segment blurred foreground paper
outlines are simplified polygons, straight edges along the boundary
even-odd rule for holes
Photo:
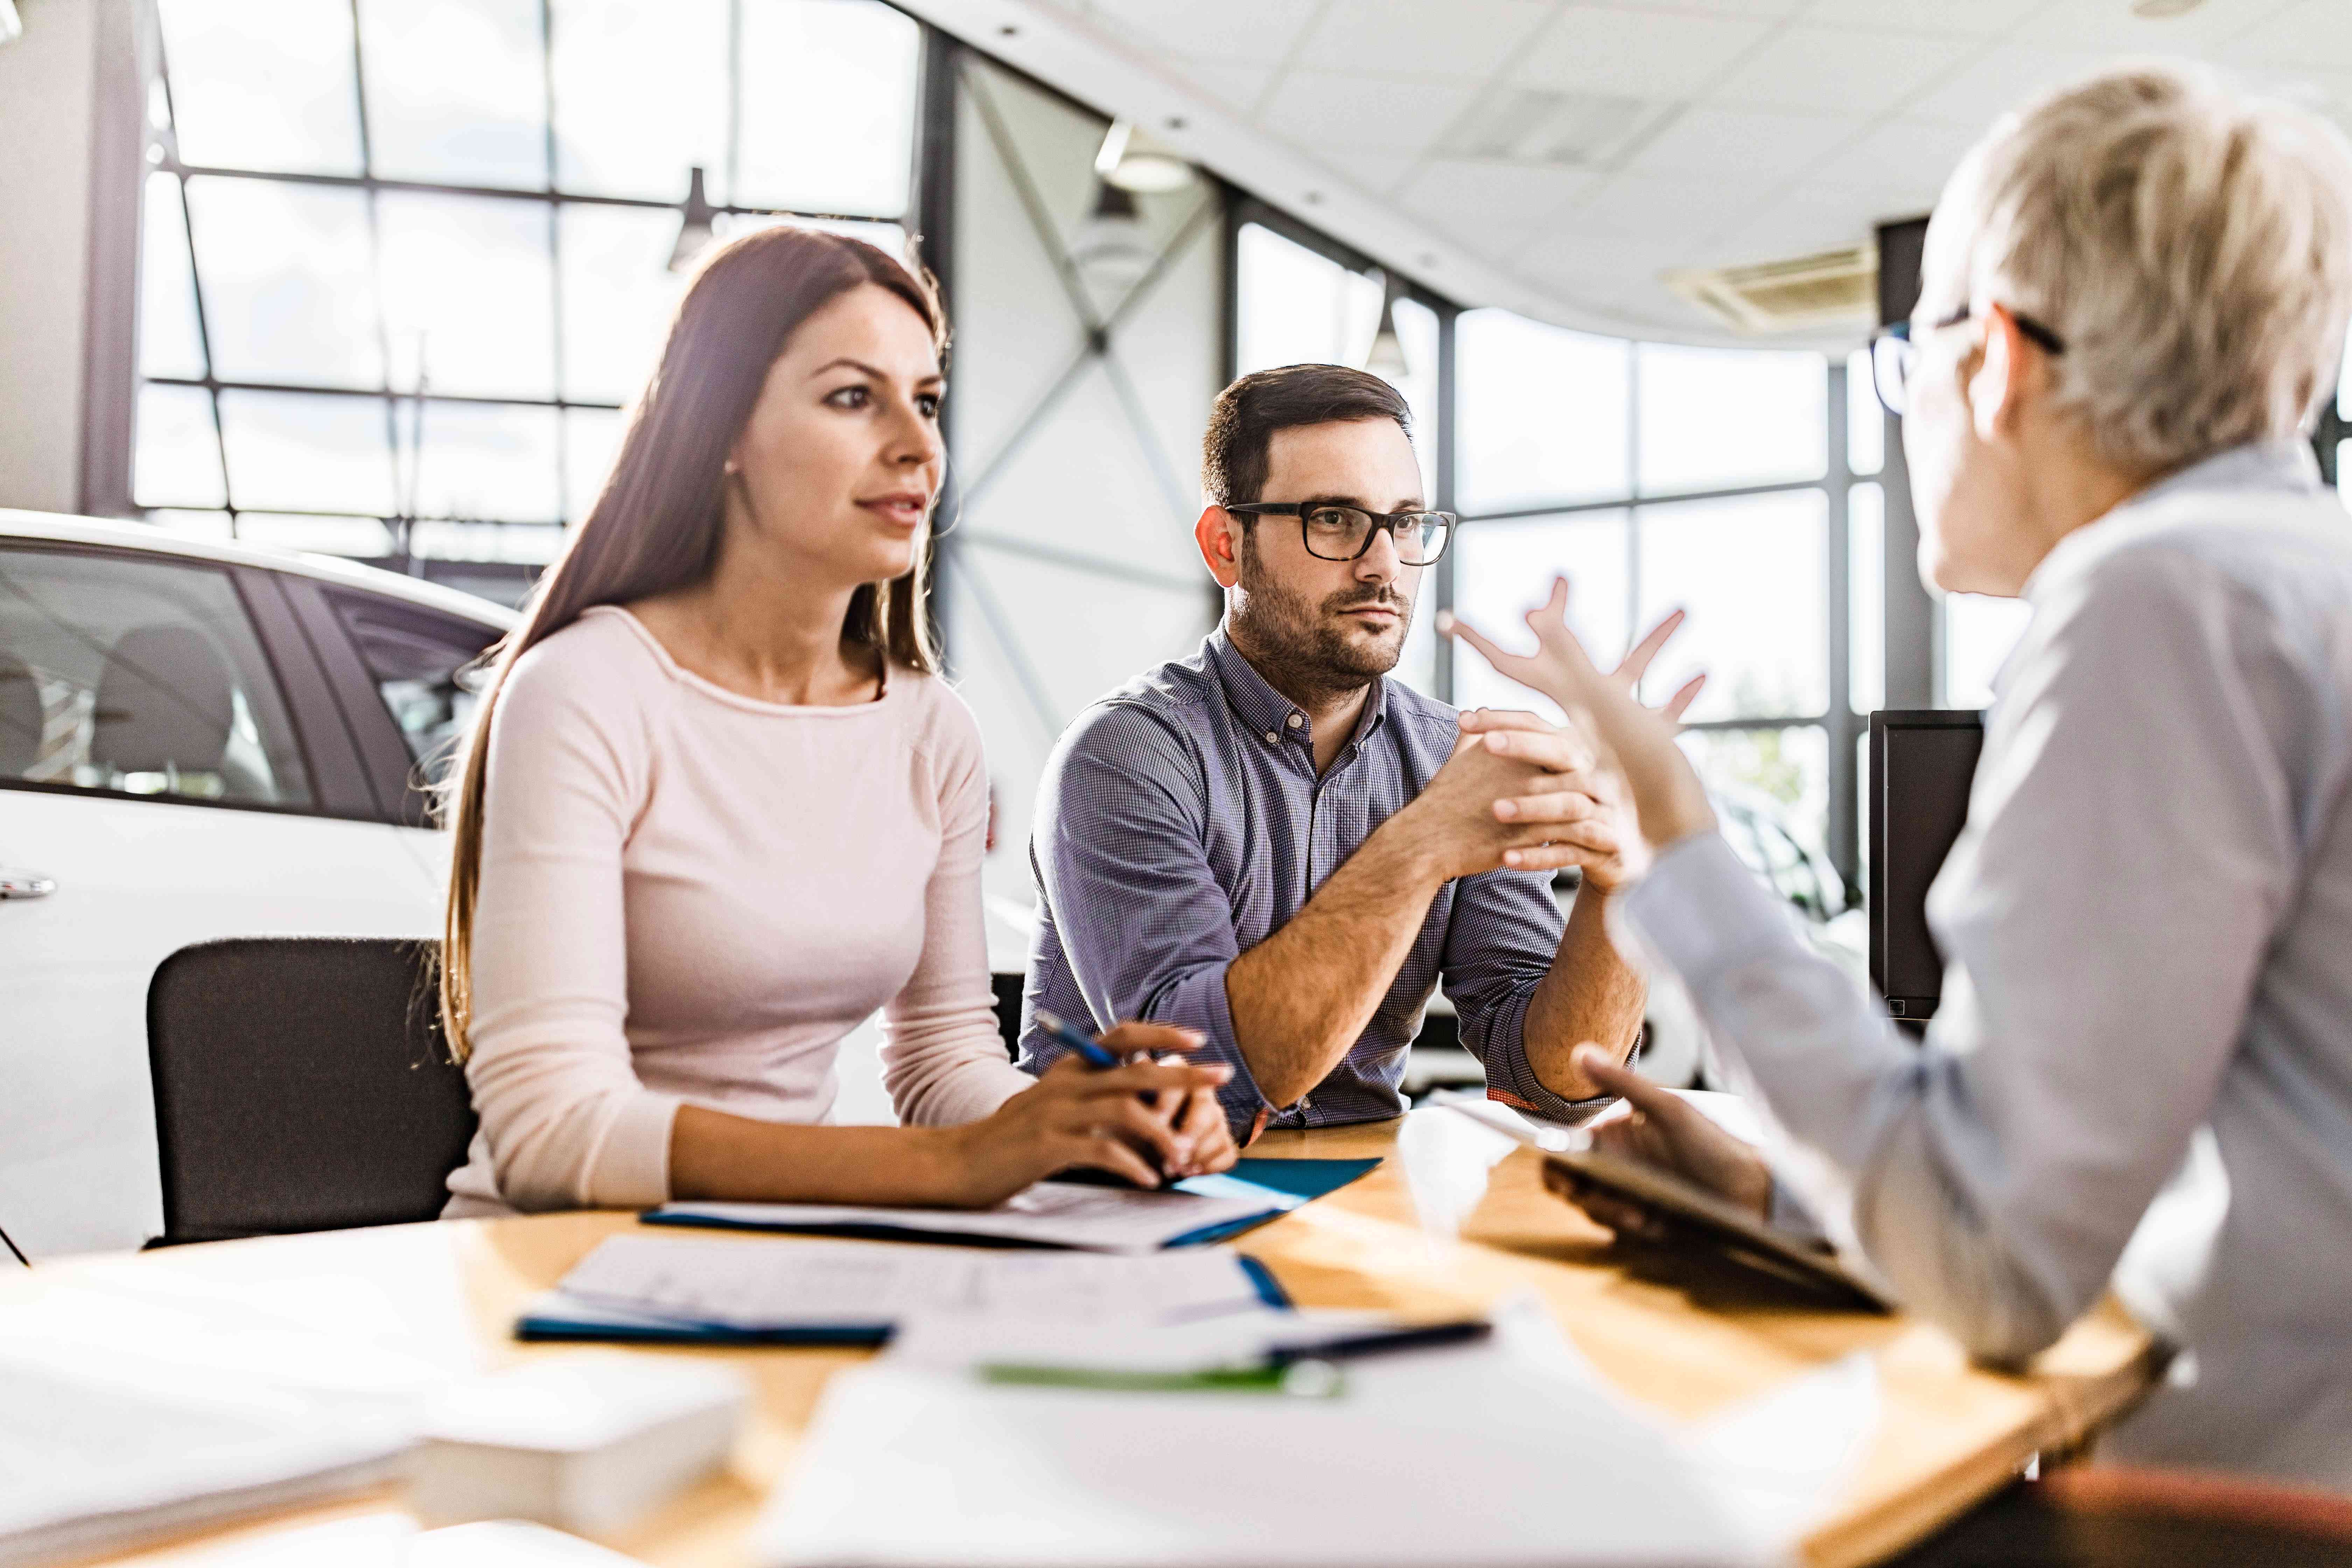
[[[772,1568],[1176,1568],[1246,1563],[1256,1568],[1402,1568],[1405,1565],[1744,1564],[1773,1561],[1765,1541],[1718,1498],[1678,1439],[1579,1374],[1541,1308],[1497,1314],[1497,1337],[1488,1344],[1351,1363],[1339,1398],[1185,1393],[1141,1394],[990,1386],[956,1369],[890,1357],[830,1384],[790,1478],[757,1532],[753,1559]]]

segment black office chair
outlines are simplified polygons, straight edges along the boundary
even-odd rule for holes
[[[444,1179],[464,1160],[476,1123],[464,1072],[451,1061],[426,974],[438,943],[406,940],[251,937],[206,942],[181,949],[159,965],[149,990],[148,1022],[165,1229],[161,1245],[425,1220],[436,1217],[447,1197]]]

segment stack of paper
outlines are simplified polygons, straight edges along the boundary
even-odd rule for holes
[[[82,1554],[208,1521],[362,1489],[389,1479],[411,1433],[389,1415],[372,1417],[279,1389],[176,1372],[155,1363],[46,1364],[11,1357],[0,1360],[0,1564],[26,1564]]]
[[[1166,1190],[1144,1191],[1071,1181],[1039,1182],[992,1209],[978,1211],[798,1204],[668,1203],[644,1215],[648,1223],[852,1236],[882,1239],[944,1241],[1141,1253],[1219,1241],[1268,1221],[1365,1174],[1380,1162],[1244,1159],[1228,1173],[1187,1179]]]
[[[563,1279],[559,1289],[532,1301],[517,1329],[521,1337],[532,1339],[615,1339],[876,1344],[910,1316],[937,1314],[1057,1322],[1131,1318],[1152,1321],[1208,1315],[1285,1300],[1263,1267],[1220,1248],[1139,1257],[877,1247],[846,1242],[714,1240],[624,1235],[606,1239]]]
[[[773,1568],[1196,1568],[1242,1563],[1259,1568],[1403,1568],[1407,1565],[1732,1564],[1769,1561],[1768,1543],[1712,1493],[1685,1447],[1581,1374],[1540,1308],[1500,1316],[1489,1344],[1350,1363],[1339,1396],[1302,1398],[1277,1394],[1140,1393],[994,1384],[918,1346],[834,1380],[755,1545],[758,1561]]]

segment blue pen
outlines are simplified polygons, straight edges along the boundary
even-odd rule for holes
[[[1033,1015],[1036,1025],[1055,1038],[1070,1048],[1091,1067],[1099,1069],[1121,1066],[1120,1059],[1053,1013],[1041,1008]]]

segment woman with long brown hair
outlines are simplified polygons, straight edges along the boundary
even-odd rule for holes
[[[945,470],[938,424],[946,321],[929,283],[870,244],[811,229],[773,228],[717,252],[690,285],[602,493],[502,651],[458,775],[440,1002],[449,1038],[464,1058],[481,1125],[467,1163],[451,1176],[450,1216],[698,1198],[984,1205],[1073,1164],[1106,1168],[1141,1182],[1230,1164],[1234,1149],[1212,1092],[1227,1069],[1164,1059],[1030,1079],[1009,1062],[994,1024],[978,896],[988,792],[976,724],[939,676],[919,596],[929,517]],[[878,1006],[884,1010],[886,1080],[905,1127],[828,1127],[839,1041]],[[1106,1038],[1119,1052],[1183,1051],[1197,1042],[1179,1030],[1127,1024]]]

